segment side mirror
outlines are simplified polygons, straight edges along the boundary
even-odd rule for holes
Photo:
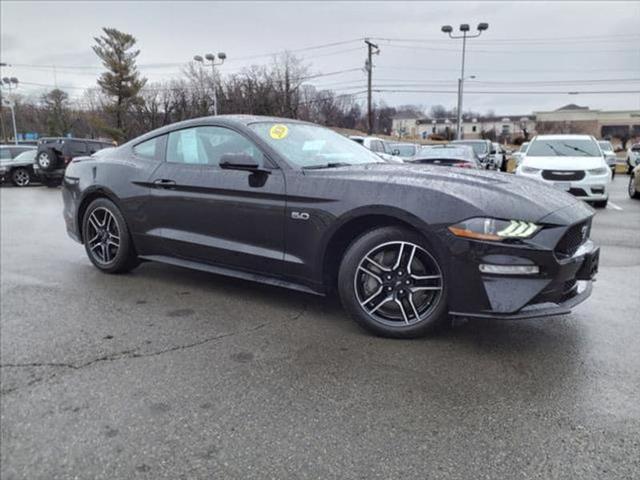
[[[493,155],[495,155],[496,154],[496,150],[492,150],[489,152]]]
[[[251,171],[261,170],[260,166],[256,160],[252,156],[245,153],[228,153],[221,157],[219,165],[221,169]]]
[[[400,154],[400,150],[398,149],[394,149],[392,152],[393,155],[395,156],[399,156]]]

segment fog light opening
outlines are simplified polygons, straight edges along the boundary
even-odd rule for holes
[[[479,267],[480,272],[485,273],[491,274],[510,275],[534,275],[540,273],[538,265],[504,265],[484,264],[480,264]]]

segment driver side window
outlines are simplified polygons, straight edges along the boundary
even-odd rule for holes
[[[166,157],[166,162],[213,166],[217,168],[223,155],[244,153],[254,158],[259,164],[263,164],[263,156],[261,151],[249,140],[235,131],[223,127],[203,126],[176,131],[169,133]]]

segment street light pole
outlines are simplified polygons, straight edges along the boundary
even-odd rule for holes
[[[218,116],[218,106],[216,86],[215,67],[223,64],[226,58],[226,54],[223,52],[218,52],[217,57],[220,61],[219,63],[216,63],[216,55],[209,53],[203,57],[199,55],[194,56],[194,60],[203,64],[205,59],[209,61],[212,68],[212,73],[214,112],[214,116]]]
[[[470,28],[468,24],[461,24],[459,28],[463,35],[452,35],[453,28],[447,24],[441,28],[442,32],[447,33],[451,39],[462,39],[462,49],[461,72],[460,78],[458,80],[457,122],[456,129],[456,139],[462,139],[462,120],[463,98],[464,83],[465,77],[466,43],[467,38],[476,38],[480,36],[482,32],[488,29],[488,23],[479,23],[477,27],[478,33],[474,35],[468,35]]]
[[[15,112],[14,105],[10,99],[2,101],[10,108],[11,112],[12,120],[14,135],[14,142],[17,146],[18,144],[17,130]],[[19,82],[16,77],[2,77],[2,85],[6,87],[9,91],[10,95],[12,88],[16,88]]]

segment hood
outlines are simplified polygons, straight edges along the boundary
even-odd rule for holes
[[[603,157],[574,157],[568,156],[564,157],[560,156],[546,157],[525,156],[520,164],[524,166],[546,170],[585,170],[599,168],[606,166],[606,164]]]
[[[376,191],[379,198],[402,199],[407,191],[398,196],[398,190],[412,188],[429,190],[431,201],[428,207],[433,208],[440,204],[445,210],[445,205],[439,202],[454,198],[456,204],[463,203],[467,205],[466,211],[475,211],[475,215],[483,215],[497,218],[526,220],[534,222],[556,211],[582,202],[573,196],[550,186],[542,181],[500,172],[456,168],[439,166],[415,165],[405,163],[400,165],[382,164],[373,164],[312,171],[313,175],[328,176],[336,180],[340,179],[361,182],[376,182]]]

